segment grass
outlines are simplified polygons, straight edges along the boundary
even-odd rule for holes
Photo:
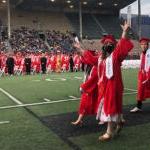
[[[149,134],[150,128],[150,124],[144,124],[146,125],[142,125],[131,127],[124,128],[126,129],[122,131],[121,136],[118,137],[109,142],[101,143],[98,140],[98,136],[102,134],[102,133],[93,134],[81,136],[79,137],[69,139],[71,140],[78,145],[83,150],[95,150],[99,149],[104,150],[110,150],[108,149],[115,150],[149,150],[150,144],[150,139]]]
[[[0,110],[0,121],[10,121],[10,124],[4,124],[0,125],[0,149],[3,150],[58,150],[62,149],[67,150],[73,149],[58,136],[40,122],[37,118],[27,111],[28,108],[30,110],[39,117],[74,112],[78,110],[79,101],[69,101],[67,102],[58,103],[36,106],[32,106],[25,108],[16,108],[12,109]],[[83,77],[83,73],[65,73],[61,74],[56,74],[46,75],[44,78],[54,80],[56,80],[51,82],[44,79],[41,75],[29,76],[14,77],[10,77],[0,78],[0,88],[2,88],[8,92],[16,98],[25,104],[29,103],[33,103],[44,102],[44,98],[47,98],[53,101],[63,99],[69,99],[69,95],[70,96],[80,97],[79,86],[82,80],[75,78],[78,77]],[[115,139],[108,143],[100,143],[97,139],[100,133],[92,133],[87,135],[83,135],[76,137],[71,137],[68,139],[84,150],[97,150],[95,149],[107,150],[111,148],[111,150],[148,150],[150,146],[149,138],[150,128],[150,124],[143,125],[139,125],[134,127],[128,127],[124,130],[119,138]],[[137,85],[137,69],[129,69],[127,70],[123,70],[124,87],[134,89],[136,89]],[[0,107],[3,106],[16,105],[12,100],[2,93],[0,91]],[[136,94],[131,95],[124,95],[124,105],[136,104]],[[66,79],[66,81],[62,81],[62,77]],[[124,92],[130,92],[132,91],[126,90]]]

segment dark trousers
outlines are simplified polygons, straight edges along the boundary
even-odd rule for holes
[[[46,72],[46,65],[42,65],[41,68],[42,66],[42,73],[45,74]]]
[[[137,106],[140,110],[142,107],[142,101],[138,101]]]
[[[73,65],[70,65],[70,72],[73,72]]]
[[[14,66],[8,66],[8,74],[11,75],[14,73]]]
[[[82,62],[82,66],[81,69],[82,67],[82,72],[84,72],[85,68],[84,62],[83,64]]]
[[[29,75],[30,75],[31,71],[31,66],[26,65],[26,74]]]

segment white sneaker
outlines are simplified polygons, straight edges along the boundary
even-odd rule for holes
[[[129,111],[132,113],[141,112],[143,110],[137,107],[134,108]]]

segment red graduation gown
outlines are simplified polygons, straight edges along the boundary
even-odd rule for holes
[[[91,71],[90,75],[87,80],[88,81],[86,81],[82,84],[81,85],[82,90],[83,88],[84,93],[82,93],[81,98],[79,110],[79,114],[87,115],[96,114],[97,110],[97,105],[98,91],[97,80],[98,82],[97,67],[95,66],[94,65]]]
[[[111,79],[107,79],[107,78],[105,75],[105,71],[106,67],[105,64],[105,60],[101,61],[101,63],[98,63],[97,57],[91,57],[91,55],[86,52],[85,53],[83,56],[89,64],[98,64],[98,75],[99,79],[98,86],[98,100],[100,104],[101,99],[104,98],[104,111],[106,115],[110,115],[121,114],[122,112],[122,103],[123,85],[121,71],[121,64],[123,60],[124,60],[128,53],[133,47],[133,44],[127,39],[122,38],[117,45],[113,53],[112,52],[113,66],[113,76]],[[100,80],[102,76],[102,81],[100,81]]]
[[[138,88],[137,101],[143,101],[147,98],[150,98],[150,68],[148,72],[147,73],[144,69],[145,65],[145,56],[142,52],[141,57],[141,66],[138,73]],[[143,84],[144,80],[145,81],[148,80],[147,82]]]

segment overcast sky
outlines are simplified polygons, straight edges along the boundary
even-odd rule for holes
[[[142,14],[146,14],[150,15],[150,0],[141,0],[141,12]],[[132,10],[132,14],[137,14],[138,12],[138,5],[137,1],[132,4],[131,5]],[[126,7],[120,11],[122,12],[120,13],[127,13],[127,7]]]

